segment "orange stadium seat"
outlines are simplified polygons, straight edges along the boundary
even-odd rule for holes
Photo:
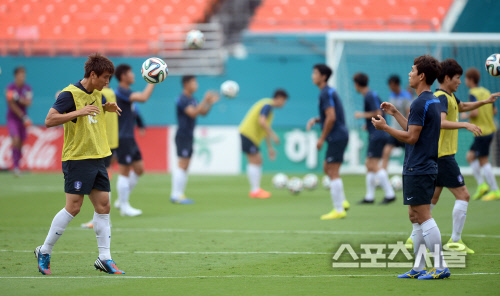
[[[108,0],[5,0],[0,2],[0,54],[52,55],[61,54],[81,55],[97,50],[108,52],[118,55],[128,54],[137,55],[145,55],[156,50],[155,42],[162,25],[167,24],[192,23],[203,22],[210,13],[212,5],[221,0],[150,0],[146,1],[130,0],[117,1]]]

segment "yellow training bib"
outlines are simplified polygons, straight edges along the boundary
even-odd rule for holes
[[[106,130],[108,142],[110,149],[114,149],[118,148],[119,144],[119,135],[118,118],[118,114],[114,112],[106,112],[105,116],[106,120]],[[109,88],[104,88],[101,92],[104,96],[108,102],[116,102],[116,96],[113,90]]]
[[[266,138],[267,134],[264,128],[259,124],[259,120],[261,109],[266,105],[271,105],[274,100],[267,98],[266,99],[262,99],[255,103],[250,109],[241,123],[239,127],[240,133],[249,139],[257,146],[259,146],[262,140]],[[274,116],[272,111],[267,118],[267,124],[270,126],[272,123]]]
[[[458,136],[458,129],[441,129],[440,132],[439,144],[438,153],[438,157],[456,154],[457,150]],[[459,122],[459,113],[458,106],[455,95],[451,93],[451,95],[444,91],[438,90],[433,94],[438,98],[443,95],[446,96],[448,104],[446,119],[451,122]]]
[[[470,122],[480,127],[482,131],[482,136],[488,136],[496,131],[496,127],[494,123],[493,104],[486,104],[477,109],[478,111],[478,116],[470,118]],[[474,87],[476,88],[471,88],[469,93],[475,97],[479,101],[483,101],[488,99],[490,95],[490,91],[483,87]]]

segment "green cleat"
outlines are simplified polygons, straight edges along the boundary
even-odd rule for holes
[[[413,242],[411,238],[411,236],[410,236],[405,243],[405,245],[406,249],[410,249],[409,250],[413,249]]]
[[[444,245],[444,248],[449,249],[447,250],[462,252],[469,254],[474,254],[475,252],[464,244],[462,240],[460,240],[457,242],[452,242],[454,241],[450,238],[446,245]]]
[[[490,192],[484,196],[481,200],[485,201],[489,201],[498,200],[500,199],[500,190],[496,190],[491,192]]]
[[[488,184],[485,182],[481,184],[480,184],[477,188],[475,193],[473,194],[472,199],[475,200],[481,199],[490,189]]]
[[[343,206],[345,210],[346,211],[350,209],[350,203],[346,200],[343,201]]]

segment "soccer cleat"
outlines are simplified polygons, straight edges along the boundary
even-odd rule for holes
[[[42,246],[38,246],[35,250],[34,253],[37,259],[39,272],[43,274],[44,275],[51,275],[50,265],[50,261],[51,255],[49,254],[42,254],[40,250],[41,250]]]
[[[441,270],[434,268],[433,268],[430,270],[425,274],[418,277],[419,280],[425,280],[440,279],[444,279],[449,278],[451,274],[448,267],[445,268]]]
[[[472,197],[473,200],[477,200],[482,198],[490,189],[488,184],[485,182],[483,183],[477,187],[476,191]]]
[[[16,168],[13,169],[13,173],[15,177],[21,177],[22,175],[21,171],[20,169],[16,167]]]
[[[125,274],[125,272],[121,270],[118,269],[114,261],[112,260],[102,260],[98,257],[95,262],[94,265],[95,269],[98,270],[103,271],[110,274]]]
[[[388,204],[393,202],[397,199],[394,197],[389,197],[391,198],[385,197],[382,202],[379,203],[383,205]]]
[[[128,216],[132,217],[141,215],[142,214],[142,210],[133,208],[130,205],[126,207],[122,206],[120,209],[120,212],[121,216]]]
[[[360,204],[373,204],[374,202],[373,200],[369,201],[369,200],[364,199],[359,202],[357,203]]]
[[[171,202],[175,204],[194,204],[194,200],[187,198],[185,197],[187,196],[182,195],[181,197],[177,197],[171,196]]]
[[[411,236],[406,240],[405,245],[406,249],[413,249],[413,242],[411,238]]]
[[[344,200],[342,206],[343,204],[343,206],[345,210],[346,211],[350,209],[350,203],[346,200]]]
[[[413,269],[403,274],[399,275],[398,274],[398,278],[413,279],[418,279],[420,275],[421,276],[425,274],[426,269],[425,268],[421,271],[416,271]]]
[[[457,242],[453,242],[453,241],[450,237],[450,239],[446,244],[444,247],[452,251],[464,252],[470,254],[474,254],[475,252],[471,249],[465,245],[461,239]]]
[[[93,220],[89,221],[91,222],[81,224],[81,227],[84,229],[93,229]]]
[[[259,189],[255,191],[249,193],[249,197],[251,198],[262,199],[266,199],[271,197],[271,193],[262,189]]]
[[[341,212],[337,212],[336,210],[333,210],[327,214],[322,215],[320,218],[322,220],[326,220],[341,219],[346,217],[346,212],[345,210]]]
[[[490,192],[484,196],[481,200],[485,201],[489,201],[498,200],[500,199],[500,190],[496,190],[491,192]]]
[[[120,202],[118,198],[114,203],[114,207],[117,209],[120,209]]]

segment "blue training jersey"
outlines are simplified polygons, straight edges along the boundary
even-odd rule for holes
[[[193,106],[196,107],[198,103],[193,97],[189,97],[183,94],[181,94],[176,103],[176,109],[178,125],[177,134],[178,137],[183,137],[192,139],[194,136],[194,130],[196,123],[196,119],[189,116],[185,113],[185,109],[189,106]]]
[[[326,119],[326,110],[330,107],[335,108],[335,114],[336,119],[333,127],[328,135],[326,140],[329,142],[337,140],[343,140],[348,138],[348,131],[345,123],[345,119],[343,106],[341,101],[335,89],[326,85],[321,91],[319,98],[319,109],[321,129],[324,127],[324,123]]]
[[[380,110],[381,101],[376,92],[369,90],[371,91],[368,91],[364,98],[364,108],[365,112],[370,112],[378,110]],[[379,138],[383,138],[387,136],[387,134],[381,130],[377,130],[373,125],[371,121],[373,119],[369,118],[366,118],[366,127],[369,133],[369,137],[370,139]],[[382,116],[385,118],[385,114],[383,112]]]
[[[134,134],[135,118],[133,107],[133,102],[130,101],[130,95],[132,94],[132,90],[121,87],[117,87],[114,91],[116,96],[118,106],[122,111],[120,116],[118,116],[119,130],[119,138],[121,139],[130,138],[134,138]]]

